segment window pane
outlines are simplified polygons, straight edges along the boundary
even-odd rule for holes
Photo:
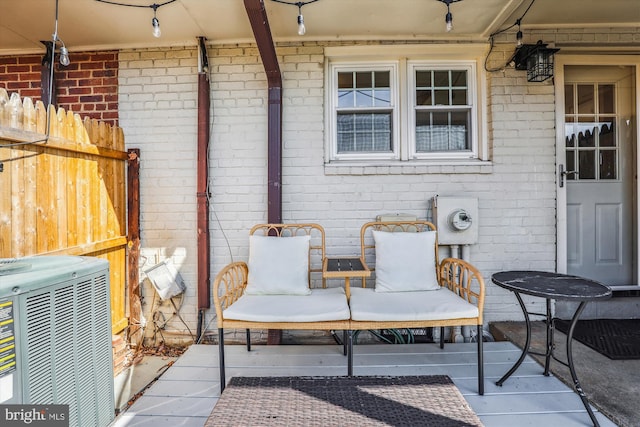
[[[615,124],[615,118],[601,118],[600,132],[599,139],[599,143],[600,147],[615,147],[616,145]]]
[[[362,133],[364,132],[371,131],[373,127],[373,118],[371,114],[355,114],[355,128],[356,132]]]
[[[434,86],[437,87],[448,87],[450,86],[449,75],[449,71],[434,71]]]
[[[449,90],[435,90],[435,105],[450,105],[449,96]]]
[[[355,151],[359,152],[370,151],[369,149],[372,145],[372,133],[368,132],[357,132],[355,135]]]
[[[450,150],[465,150],[469,148],[468,133],[470,125],[469,120],[469,114],[466,112],[452,112],[451,115],[450,140]]]
[[[565,85],[565,114],[574,114],[574,86],[572,85]]]
[[[390,114],[374,114],[373,117],[374,124],[374,128],[377,130],[383,130],[387,131],[391,129],[391,123],[390,118],[391,118]]]
[[[448,149],[449,145],[448,113],[443,113],[439,112],[437,113],[433,113],[432,119],[433,123],[432,130],[430,151],[444,151]]]
[[[373,150],[380,152],[386,152],[391,151],[391,144],[390,133],[386,132],[374,132],[374,143]]]
[[[466,88],[461,90],[452,90],[452,105],[467,105],[467,92]]]
[[[390,72],[386,71],[382,72],[383,71],[378,71],[374,73],[375,75],[375,87],[378,88],[390,88]]]
[[[374,105],[378,107],[387,107],[391,106],[390,96],[391,94],[389,89],[376,89],[374,93]]]
[[[614,85],[599,85],[598,89],[599,107],[599,114],[615,114],[614,97]]]
[[[339,72],[338,75],[338,86],[340,89],[347,88],[353,88],[353,73],[351,72]]]
[[[391,112],[383,112],[381,113],[339,113],[337,123],[337,141],[338,153],[359,152],[386,152],[391,151],[392,147],[391,130]]]
[[[373,87],[372,80],[372,72],[356,72],[356,88],[371,88]]]
[[[456,87],[465,87],[467,86],[466,75],[466,71],[451,71],[451,86]]]
[[[595,139],[591,130],[589,129],[588,129],[583,132],[578,133],[578,143],[579,147],[595,147]]]
[[[372,107],[374,103],[373,92],[372,90],[368,90],[358,89],[355,94],[356,98],[356,107]]]
[[[355,100],[354,98],[355,92],[351,90],[339,90],[338,93],[338,107],[343,108],[354,107],[355,105]]]
[[[597,133],[597,126],[593,123],[591,118],[584,118],[585,122],[581,122],[578,127],[579,131],[578,136],[578,143],[579,147],[595,147],[594,129]]]
[[[417,90],[416,93],[416,105],[427,106],[431,106],[433,101],[432,100],[432,91],[430,90]]]
[[[355,135],[351,133],[345,134],[338,133],[338,153],[345,152],[350,152],[355,151]]]
[[[604,150],[600,152],[601,157],[600,172],[600,179],[617,179],[616,168],[616,150]]]
[[[565,146],[568,147],[575,147],[576,141],[576,133],[574,125],[572,123],[572,118],[568,118],[564,120],[568,123],[565,124]]]
[[[416,71],[416,87],[421,88],[427,87],[431,87],[432,86],[431,79],[431,71]]]
[[[594,89],[593,85],[577,85],[578,99],[578,114],[595,114],[595,104]]]
[[[567,150],[569,151],[566,151],[566,170],[569,171],[575,171],[575,151],[571,150]],[[566,175],[566,179],[570,180],[574,180],[576,175],[571,173]]]
[[[430,151],[431,143],[431,113],[427,112],[418,111],[416,114],[416,152],[425,152]]]
[[[579,159],[579,177],[582,181],[582,179],[595,179],[595,173],[596,169],[595,164],[595,151],[589,151],[581,151],[578,153]]]
[[[347,114],[338,114],[337,119],[337,148],[338,152],[347,152],[355,150],[355,115]]]

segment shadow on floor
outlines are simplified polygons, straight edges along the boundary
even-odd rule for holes
[[[126,368],[114,378],[114,395],[116,412],[118,413],[126,409],[145,389],[162,375],[173,363],[178,357],[172,357],[149,355],[145,355],[139,362]]]
[[[637,427],[640,422],[640,406],[638,402],[640,394],[640,360],[612,360],[575,340],[572,345],[574,365],[581,385],[590,402],[604,414],[621,427]],[[490,331],[496,340],[508,340],[522,348],[524,344],[526,335],[525,322],[495,322],[490,325]],[[532,322],[532,338],[531,345],[532,351],[543,353],[545,349],[546,329],[544,322]],[[552,360],[551,365],[552,373],[570,387],[574,388],[569,369],[560,363]],[[554,337],[554,353],[557,358],[566,361],[566,335],[556,330]],[[544,356],[533,356],[539,363],[544,364]]]

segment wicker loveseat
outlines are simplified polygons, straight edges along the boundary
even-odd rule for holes
[[[368,286],[364,278],[361,287],[352,287],[349,300],[343,287],[327,287],[322,274],[322,267],[325,256],[325,231],[319,224],[263,224],[254,226],[250,232],[250,254],[248,263],[240,261],[229,264],[218,273],[213,285],[213,292],[219,335],[220,373],[221,389],[225,388],[224,329],[247,329],[247,348],[250,349],[250,329],[317,330],[346,331],[345,353],[347,357],[348,375],[352,375],[353,357],[353,331],[401,328],[417,328],[473,325],[477,326],[478,358],[478,392],[484,394],[482,347],[482,313],[484,302],[484,281],[478,270],[463,260],[448,258],[439,263],[435,226],[425,221],[406,222],[374,222],[365,224],[361,230],[361,261],[375,272],[375,285]],[[314,281],[322,286],[311,287]],[[444,343],[441,330],[441,348]]]

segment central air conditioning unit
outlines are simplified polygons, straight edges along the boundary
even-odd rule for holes
[[[70,256],[43,256],[15,259],[0,259],[0,404],[69,405],[69,427],[108,426],[115,416],[110,307],[109,264],[105,259]]]

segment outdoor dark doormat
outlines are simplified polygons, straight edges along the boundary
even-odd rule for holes
[[[205,427],[224,426],[372,426],[388,425],[395,426],[482,426],[481,422],[448,376],[433,376],[383,377],[233,377],[230,381],[206,422]]]
[[[595,350],[613,360],[636,359],[640,359],[640,319],[599,319],[595,320],[579,320],[574,330],[573,337],[580,342]],[[566,334],[570,325],[570,321],[555,319],[555,325],[557,329]]]

